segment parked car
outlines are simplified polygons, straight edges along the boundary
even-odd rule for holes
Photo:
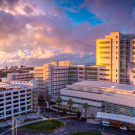
[[[106,121],[101,121],[103,122],[99,124],[102,126],[104,126],[109,127],[110,125],[110,123]]]
[[[120,127],[120,129],[125,130],[127,130],[127,127],[123,126],[124,127]]]

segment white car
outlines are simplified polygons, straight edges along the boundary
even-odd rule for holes
[[[125,130],[127,130],[127,127],[123,126],[124,127],[120,127],[120,129]]]

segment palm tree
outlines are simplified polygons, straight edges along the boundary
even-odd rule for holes
[[[49,110],[50,108],[50,101],[52,98],[52,96],[51,95],[47,95],[47,100],[49,104]]]
[[[71,108],[74,103],[72,100],[73,99],[69,99],[67,103],[68,106],[69,104],[70,110],[70,118],[71,116]]]
[[[59,107],[62,102],[62,100],[60,96],[59,96],[56,101],[56,102],[58,105],[58,113],[59,111]]]
[[[86,112],[89,107],[88,103],[85,103],[84,102],[83,107],[85,110],[85,118],[86,116]]]

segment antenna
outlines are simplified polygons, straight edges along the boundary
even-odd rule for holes
[[[55,61],[55,48],[54,50],[54,63]]]

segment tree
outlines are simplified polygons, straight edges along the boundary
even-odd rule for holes
[[[77,113],[77,117],[80,118],[81,116],[81,112],[79,110]]]
[[[58,113],[59,111],[59,107],[62,102],[62,100],[60,96],[59,96],[56,101],[56,102],[58,105]]]
[[[83,107],[85,110],[85,118],[86,116],[86,112],[88,108],[89,108],[88,103],[84,103],[83,106]]]
[[[67,112],[67,111],[64,107],[63,112],[64,116]]]
[[[51,95],[47,95],[47,100],[49,104],[49,110],[50,108],[50,101],[52,98],[52,96]]]
[[[72,100],[73,99],[69,99],[67,103],[68,106],[69,104],[70,110],[70,118],[71,116],[71,108],[74,103]]]

